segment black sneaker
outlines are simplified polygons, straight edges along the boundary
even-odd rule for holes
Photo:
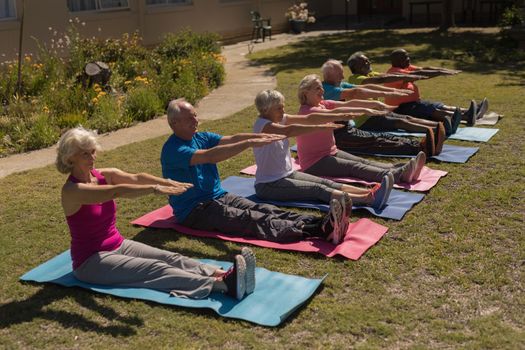
[[[236,255],[234,261],[234,266],[228,270],[224,276],[223,275],[223,280],[227,287],[227,294],[239,300],[243,299],[246,291],[246,264],[245,260],[242,255]]]
[[[477,114],[477,106],[475,101],[471,99],[471,103],[469,108],[465,114],[467,125],[468,126],[474,126],[476,122]]]
[[[256,283],[255,275],[256,259],[254,252],[248,247],[243,247],[241,250],[241,254],[245,261],[246,265],[246,294],[250,294],[254,291]]]
[[[459,107],[457,107],[452,117],[452,129],[451,134],[457,133],[456,132],[461,122],[462,118],[462,116],[461,111]],[[474,101],[472,101],[471,104],[471,108],[473,108],[474,114],[475,112],[475,106],[473,107],[472,103],[474,103]],[[469,108],[469,111],[466,112],[467,117],[467,119],[470,114],[468,114],[471,109]],[[467,126],[468,124],[468,118],[467,120]]]

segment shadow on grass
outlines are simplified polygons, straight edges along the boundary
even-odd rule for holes
[[[135,327],[144,325],[143,319],[137,317],[123,316],[118,313],[112,308],[98,304],[93,295],[78,288],[72,289],[48,285],[46,284],[37,292],[30,297],[24,300],[7,303],[0,306],[0,328],[8,328],[16,324],[31,322],[36,319],[43,319],[56,322],[60,324],[65,328],[76,328],[85,331],[93,331],[114,336],[130,336],[136,334]],[[73,298],[78,305],[90,310],[96,312],[105,319],[122,323],[121,325],[116,325],[104,326],[96,322],[90,320],[84,316],[71,312],[60,310],[53,310],[50,305],[64,298]]]
[[[289,45],[289,49],[280,50],[270,55],[253,60],[254,65],[269,65],[275,73],[287,70],[310,69],[318,69],[326,59],[333,58],[345,61],[350,54],[357,51],[363,51],[369,55],[375,63],[390,64],[389,54],[394,48],[408,47],[413,63],[416,64],[420,61],[439,59],[454,60],[455,68],[470,72],[481,73],[498,73],[506,75],[512,80],[512,84],[525,85],[525,62],[513,60],[509,63],[504,64],[480,62],[477,60],[481,50],[498,48],[500,35],[498,33],[477,31],[447,32],[436,30],[425,32],[401,32],[394,30],[366,30],[342,34],[328,35],[304,40]],[[503,49],[495,54],[504,54]]]

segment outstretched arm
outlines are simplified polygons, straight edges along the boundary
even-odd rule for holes
[[[362,84],[379,84],[390,83],[399,81],[406,82],[412,82],[423,79],[427,79],[428,77],[423,75],[411,74],[384,74],[380,76],[371,77],[367,78],[362,81]]]
[[[347,107],[362,108],[371,109],[379,111],[392,111],[397,107],[395,106],[388,105],[380,101],[376,100],[362,100],[354,99],[356,100],[342,101],[333,101],[333,104],[337,107],[335,108]]]
[[[91,204],[105,202],[119,197],[130,198],[138,197],[149,194],[180,195],[194,185],[156,177],[145,173],[137,174],[127,173],[115,168],[100,169],[108,184],[94,186],[89,184],[68,182],[62,187],[62,203],[67,213],[72,207],[77,209],[84,204]]]
[[[287,125],[292,124],[315,125],[330,123],[338,121],[348,121],[364,114],[372,116],[375,115],[382,115],[386,113],[385,111],[381,111],[364,108],[340,107],[321,113],[314,113],[306,115],[287,115],[286,122]]]
[[[315,125],[293,124],[283,125],[275,123],[269,123],[264,126],[262,131],[265,133],[279,134],[284,135],[287,137],[294,137],[313,132],[317,131],[326,130],[333,130],[344,126],[345,125],[331,123]]]
[[[214,164],[228,159],[240,153],[246,149],[252,147],[258,147],[286,138],[282,135],[264,134],[250,134],[254,136],[247,138],[241,137],[243,140],[235,142],[231,142],[213,147],[209,149],[203,149],[195,151],[190,161],[191,166],[199,164],[213,163]]]
[[[286,115],[286,125],[296,124],[309,125],[316,125],[330,123],[337,121],[347,121],[355,118],[361,115],[360,113],[351,111],[347,111],[344,113],[334,112],[334,110],[328,110],[325,112],[321,112],[304,115]]]
[[[227,136],[223,136],[219,142],[219,145],[226,145],[243,141],[256,138],[263,138],[266,136],[259,134],[261,133],[240,133],[236,134]]]
[[[345,100],[358,99],[378,98],[385,97],[401,97],[408,96],[414,92],[410,90],[403,90],[385,87],[380,85],[369,84],[367,85],[362,85],[358,87],[343,90],[341,94],[341,98]]]

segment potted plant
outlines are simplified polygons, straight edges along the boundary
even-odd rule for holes
[[[315,18],[312,14],[308,9],[308,5],[305,1],[300,3],[297,3],[288,8],[288,9],[285,13],[285,17],[289,20],[291,27],[293,33],[298,34],[305,30],[306,23],[315,23]]]

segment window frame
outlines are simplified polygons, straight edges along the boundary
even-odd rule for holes
[[[101,1],[103,0],[90,0],[93,1],[95,5],[95,9],[83,10],[72,10],[69,6],[68,1],[66,0],[66,5],[68,8],[69,13],[81,14],[84,13],[97,13],[101,12],[122,11],[131,10],[130,1],[132,0],[125,0],[127,4],[126,6],[119,6],[106,8],[101,6]]]
[[[17,10],[17,1],[15,0],[6,0],[8,4],[10,3],[12,4],[13,12],[13,16],[7,17],[0,17],[0,22],[16,21],[18,19],[17,16],[18,11]]]

